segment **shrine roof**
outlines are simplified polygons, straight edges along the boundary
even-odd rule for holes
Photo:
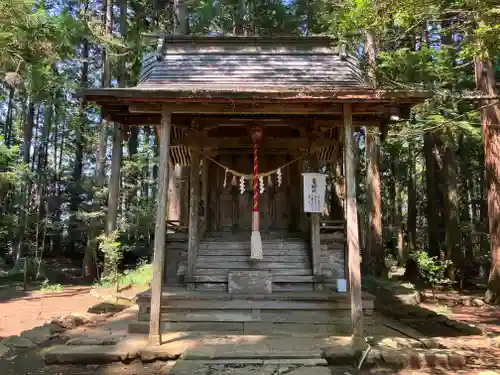
[[[279,37],[275,38],[226,36],[222,37],[173,36],[165,38],[162,47],[155,53],[148,54],[143,59],[138,85],[130,88],[87,89],[81,91],[85,99],[92,102],[129,101],[136,99],[151,99],[160,101],[189,101],[195,99],[264,99],[293,100],[374,101],[392,101],[397,98],[398,102],[415,103],[423,101],[428,95],[421,92],[407,91],[388,92],[371,89],[365,81],[357,58],[345,50],[345,45],[337,46],[331,37]]]

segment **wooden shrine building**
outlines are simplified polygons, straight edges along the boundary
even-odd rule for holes
[[[297,331],[341,333],[346,320],[355,343],[363,341],[363,315],[371,312],[373,301],[361,291],[360,264],[355,181],[354,132],[357,127],[378,127],[384,135],[392,116],[406,117],[411,107],[427,98],[424,92],[375,90],[366,84],[356,58],[328,37],[203,37],[165,36],[159,51],[144,57],[139,85],[129,88],[88,89],[83,91],[84,100],[100,105],[105,119],[122,125],[123,132],[131,126],[156,125],[160,152],[152,289],[139,296],[139,318],[130,330],[149,332],[152,345],[159,343],[162,330],[218,330],[260,333]],[[333,192],[341,210],[331,211],[328,223],[321,213],[304,213],[302,172],[318,172],[325,163],[342,165],[344,188]],[[188,239],[184,245],[175,244],[167,234],[166,218],[169,174],[175,164],[190,166]],[[335,286],[338,279],[348,281],[348,293],[337,293]],[[253,239],[255,232],[259,232],[260,242]]]

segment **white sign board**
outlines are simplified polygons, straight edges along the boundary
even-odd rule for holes
[[[326,175],[318,173],[302,173],[303,177],[304,207],[304,212],[315,213],[323,213],[325,200],[326,186]]]

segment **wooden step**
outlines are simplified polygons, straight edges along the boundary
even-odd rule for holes
[[[310,275],[299,276],[281,275],[277,275],[273,274],[272,279],[273,283],[310,283],[314,282],[314,276]],[[228,279],[228,275],[195,275],[193,282],[208,282],[212,283],[219,282],[227,283]]]
[[[251,264],[255,263],[250,260],[249,255],[230,255],[228,254],[223,256],[219,255],[206,255],[202,253],[197,258],[198,264],[204,264],[217,263],[219,264],[227,262],[245,262]],[[259,263],[263,261],[269,262],[290,263],[300,263],[309,264],[309,257],[304,255],[294,256],[296,255],[284,255],[282,256],[266,255],[264,260],[259,261]]]
[[[296,269],[309,270],[311,265],[305,262],[288,263],[282,262],[270,262],[261,260],[252,262],[250,261],[232,261],[228,258],[225,262],[215,263],[203,263],[197,262],[197,269],[223,269],[232,270],[230,269],[239,270],[243,269],[268,270],[272,270],[274,274],[274,272],[279,269]]]
[[[199,256],[229,256],[227,255],[236,256],[245,256],[248,258],[251,252],[250,248],[242,249],[214,248],[212,249],[199,249]],[[309,250],[305,249],[285,249],[263,248],[263,253],[265,258],[272,256],[309,256]]]
[[[198,245],[200,250],[218,250],[216,249],[249,250],[250,248],[250,242],[222,242],[211,241],[207,242],[202,242]],[[274,242],[262,242],[263,249],[288,250],[307,250],[311,247],[308,243],[302,242],[283,242],[278,241]]]
[[[312,275],[312,270],[309,268],[293,268],[291,269],[271,269],[273,276],[308,276]],[[221,268],[198,268],[196,271],[196,276],[202,276],[223,275],[227,276],[229,270]]]

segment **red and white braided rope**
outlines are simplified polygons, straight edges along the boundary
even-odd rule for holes
[[[259,209],[259,179],[258,158],[258,143],[254,141],[253,163],[253,211],[258,213]]]

